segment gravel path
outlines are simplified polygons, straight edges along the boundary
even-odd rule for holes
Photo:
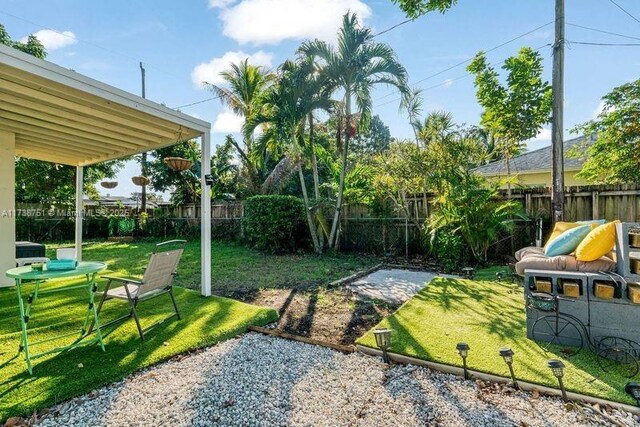
[[[411,366],[395,366],[389,369],[377,359],[356,353],[346,355],[324,348],[256,334],[250,333],[241,338],[233,339],[197,353],[153,367],[114,384],[53,408],[37,423],[42,426],[120,426],[124,425],[153,426],[388,426],[396,427],[433,425],[444,426],[568,426],[591,425],[640,425],[639,419],[625,413],[610,410],[608,419],[583,408],[568,411],[559,399],[516,392],[504,387],[465,381],[457,377]]]
[[[443,277],[456,278],[457,276],[428,271],[420,271],[401,269],[380,269],[347,285],[348,289],[363,297],[376,300],[381,300],[393,304],[399,304],[403,303],[412,297],[428,284],[436,277]]]

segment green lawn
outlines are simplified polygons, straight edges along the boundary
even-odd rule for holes
[[[269,255],[235,243],[214,241],[212,245],[212,281],[213,293],[226,296],[230,296],[266,288],[294,288],[301,289],[325,285],[333,281],[372,266],[379,262],[378,258],[343,254],[325,254],[319,257],[313,254],[291,255]],[[119,273],[137,275],[141,273],[147,262],[149,256],[157,241],[127,243],[109,242],[88,243],[83,249],[85,260],[105,261]],[[200,289],[200,243],[198,239],[188,243],[179,268],[178,283],[188,288]],[[60,245],[47,245],[50,257],[54,256],[54,249]]]
[[[469,280],[436,278],[418,294],[408,301],[392,315],[382,321],[376,328],[383,327],[393,329],[391,352],[451,365],[462,366],[460,358],[455,349],[457,343],[463,341],[468,343],[470,347],[468,362],[470,369],[508,377],[508,368],[497,353],[500,347],[509,346],[515,351],[514,366],[518,378],[531,382],[557,387],[557,382],[546,365],[547,359],[560,358],[559,353],[545,353],[535,342],[526,338],[526,328],[522,287],[493,281],[496,269],[481,272],[476,280]],[[624,385],[630,380],[620,375],[606,374],[601,371],[592,352],[585,350],[570,359],[565,359],[565,384],[568,390],[631,404],[635,402],[624,393]],[[375,341],[371,330],[356,342],[371,347],[375,347]]]
[[[179,321],[171,320],[149,332],[144,342],[140,341],[132,319],[126,322],[106,338],[106,353],[94,345],[78,348],[62,354],[46,356],[34,360],[33,376],[28,374],[22,355],[16,356],[20,337],[15,289],[0,289],[0,421],[15,415],[29,415],[35,409],[43,408],[121,379],[133,372],[167,359],[175,355],[224,340],[244,332],[249,325],[264,325],[278,319],[275,310],[265,309],[222,297],[203,298],[195,291],[177,287],[176,298],[183,318]],[[36,302],[29,325],[33,332],[30,337],[34,342],[58,334],[79,330],[86,308],[85,291],[81,289],[45,296]],[[150,303],[139,305],[143,327],[171,314],[169,296],[162,296]],[[101,253],[103,259],[110,262],[127,258],[126,264],[131,268],[144,265],[144,261],[135,256],[108,252],[107,246],[88,247],[87,259]],[[100,317],[105,321],[128,312],[125,302],[108,301]],[[36,351],[68,343],[73,337],[42,344]],[[46,286],[61,286],[64,282],[52,283]]]

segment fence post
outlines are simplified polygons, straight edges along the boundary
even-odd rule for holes
[[[599,200],[599,193],[597,190],[593,190],[592,193],[592,219],[598,219],[599,213],[599,208],[598,204]]]
[[[405,255],[408,260],[409,257],[409,247],[408,228],[408,218],[405,218]]]

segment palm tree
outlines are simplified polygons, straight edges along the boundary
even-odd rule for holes
[[[422,129],[422,125],[420,122],[419,118],[422,112],[423,107],[422,102],[422,90],[419,88],[413,88],[406,97],[403,97],[401,105],[407,112],[409,122],[412,127],[417,146],[419,147],[419,135]]]
[[[225,87],[206,83],[209,89],[221,100],[222,104],[226,106],[235,114],[242,116],[246,119],[259,111],[263,103],[265,94],[273,82],[274,76],[262,67],[249,64],[248,58],[237,64],[232,64],[229,70],[219,73],[226,83]],[[244,135],[243,148],[231,136],[227,138],[235,147],[244,166],[250,191],[255,194],[260,192],[259,188],[265,177],[264,164],[264,159],[256,155],[253,135]]]
[[[418,134],[420,139],[426,147],[435,142],[442,142],[448,138],[454,136],[458,136],[455,123],[451,113],[444,111],[433,111],[428,114],[424,121]]]
[[[284,170],[297,170],[303,195],[307,220],[315,251],[319,254],[322,249],[318,239],[318,235],[312,213],[313,208],[310,203],[303,171],[305,151],[308,149],[305,136],[306,123],[309,116],[312,112],[318,109],[328,111],[332,108],[333,104],[330,98],[331,86],[326,84],[326,78],[316,73],[313,61],[308,58],[303,58],[297,61],[287,60],[280,66],[277,77],[277,81],[265,95],[264,104],[260,110],[247,119],[242,131],[245,135],[251,135],[258,126],[263,125],[263,132],[256,142],[260,149],[266,151],[273,145],[284,146],[285,155],[267,180],[280,181],[285,174]]]
[[[386,44],[373,42],[374,36],[370,29],[361,27],[355,14],[348,13],[343,16],[343,26],[339,29],[336,48],[321,40],[306,41],[297,49],[300,55],[317,59],[322,73],[335,88],[342,91],[347,132],[342,149],[342,161],[335,213],[329,238],[329,245],[335,248],[337,240],[337,231],[343,200],[349,141],[355,132],[356,125],[352,116],[352,101],[360,115],[359,125],[361,129],[367,126],[371,115],[372,106],[371,91],[374,85],[383,84],[395,86],[406,96],[408,92],[406,70],[399,62],[393,50]]]

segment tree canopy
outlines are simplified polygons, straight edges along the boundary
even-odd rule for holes
[[[422,15],[432,11],[438,11],[442,13],[446,12],[450,8],[457,3],[457,0],[391,0],[403,10],[408,17],[415,19]]]
[[[580,147],[567,154],[576,157],[582,157],[586,154],[586,161],[578,175],[593,183],[615,184],[624,183],[640,183],[640,79],[617,87],[602,98],[603,104],[602,112],[594,119],[578,126],[572,131],[592,135],[595,139],[589,147]]]

